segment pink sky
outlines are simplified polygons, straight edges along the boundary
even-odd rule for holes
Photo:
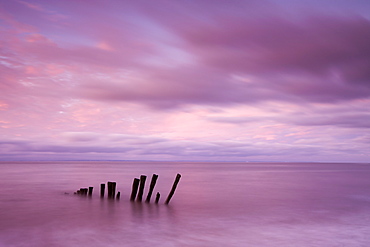
[[[283,161],[370,162],[370,1],[325,0],[317,1],[242,1],[238,0],[192,1],[187,0],[171,1],[162,0],[152,1],[29,1],[5,0],[0,2],[0,160],[111,160],[193,160],[216,161]]]

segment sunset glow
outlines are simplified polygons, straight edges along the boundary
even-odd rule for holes
[[[83,1],[11,0],[0,2],[0,154],[2,160],[172,160],[217,161],[271,161],[370,162],[370,2],[364,1],[226,1]]]

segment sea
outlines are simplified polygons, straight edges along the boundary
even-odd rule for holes
[[[2,161],[0,165],[0,247],[99,247],[138,246],[231,247],[235,246],[288,247],[324,246],[329,247],[366,247],[370,246],[370,164],[360,163],[305,163],[199,162],[168,162],[108,161],[8,162]],[[142,175],[147,175],[144,191],[143,201],[130,201],[133,180]],[[108,180],[116,182],[116,192],[120,192],[120,199],[100,196],[100,184],[107,184]],[[148,193],[152,174],[158,174],[158,179],[149,204],[144,200]],[[164,203],[171,190],[177,174],[182,174],[174,194],[169,203]],[[75,194],[79,189],[89,187],[94,188],[91,196]],[[159,202],[155,204],[155,196],[158,191],[161,195]]]

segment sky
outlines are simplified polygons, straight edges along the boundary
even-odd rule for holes
[[[366,0],[278,0],[274,1],[256,0],[140,0],[134,1],[116,0],[100,1],[0,0],[0,160],[115,160],[210,161],[353,162],[370,162],[370,1]]]

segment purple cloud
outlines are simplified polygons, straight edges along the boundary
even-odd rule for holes
[[[315,160],[346,159],[368,161],[368,137],[365,130],[369,128],[370,66],[370,25],[367,2],[338,1],[334,4],[327,1],[304,3],[287,1],[142,1],[112,1],[105,3],[93,0],[87,5],[82,1],[4,1],[0,5],[0,132],[3,136],[0,152],[7,159],[27,158],[64,159],[141,159],[260,160],[295,160],[315,154]]]
[[[144,82],[132,87],[123,82],[113,84],[107,81],[81,87],[81,94],[92,99],[104,100],[141,102],[152,106],[174,107],[185,104],[228,104],[251,103],[265,100],[323,102],[334,102],[364,98],[370,97],[370,75],[368,71],[370,52],[370,22],[362,18],[312,17],[306,20],[296,23],[279,18],[257,20],[237,19],[230,16],[216,23],[195,25],[189,30],[181,30],[177,32],[188,44],[185,49],[201,62],[193,65],[176,68],[152,68],[139,69],[138,73],[144,74]],[[249,83],[236,82],[231,79],[234,74],[250,77]]]

